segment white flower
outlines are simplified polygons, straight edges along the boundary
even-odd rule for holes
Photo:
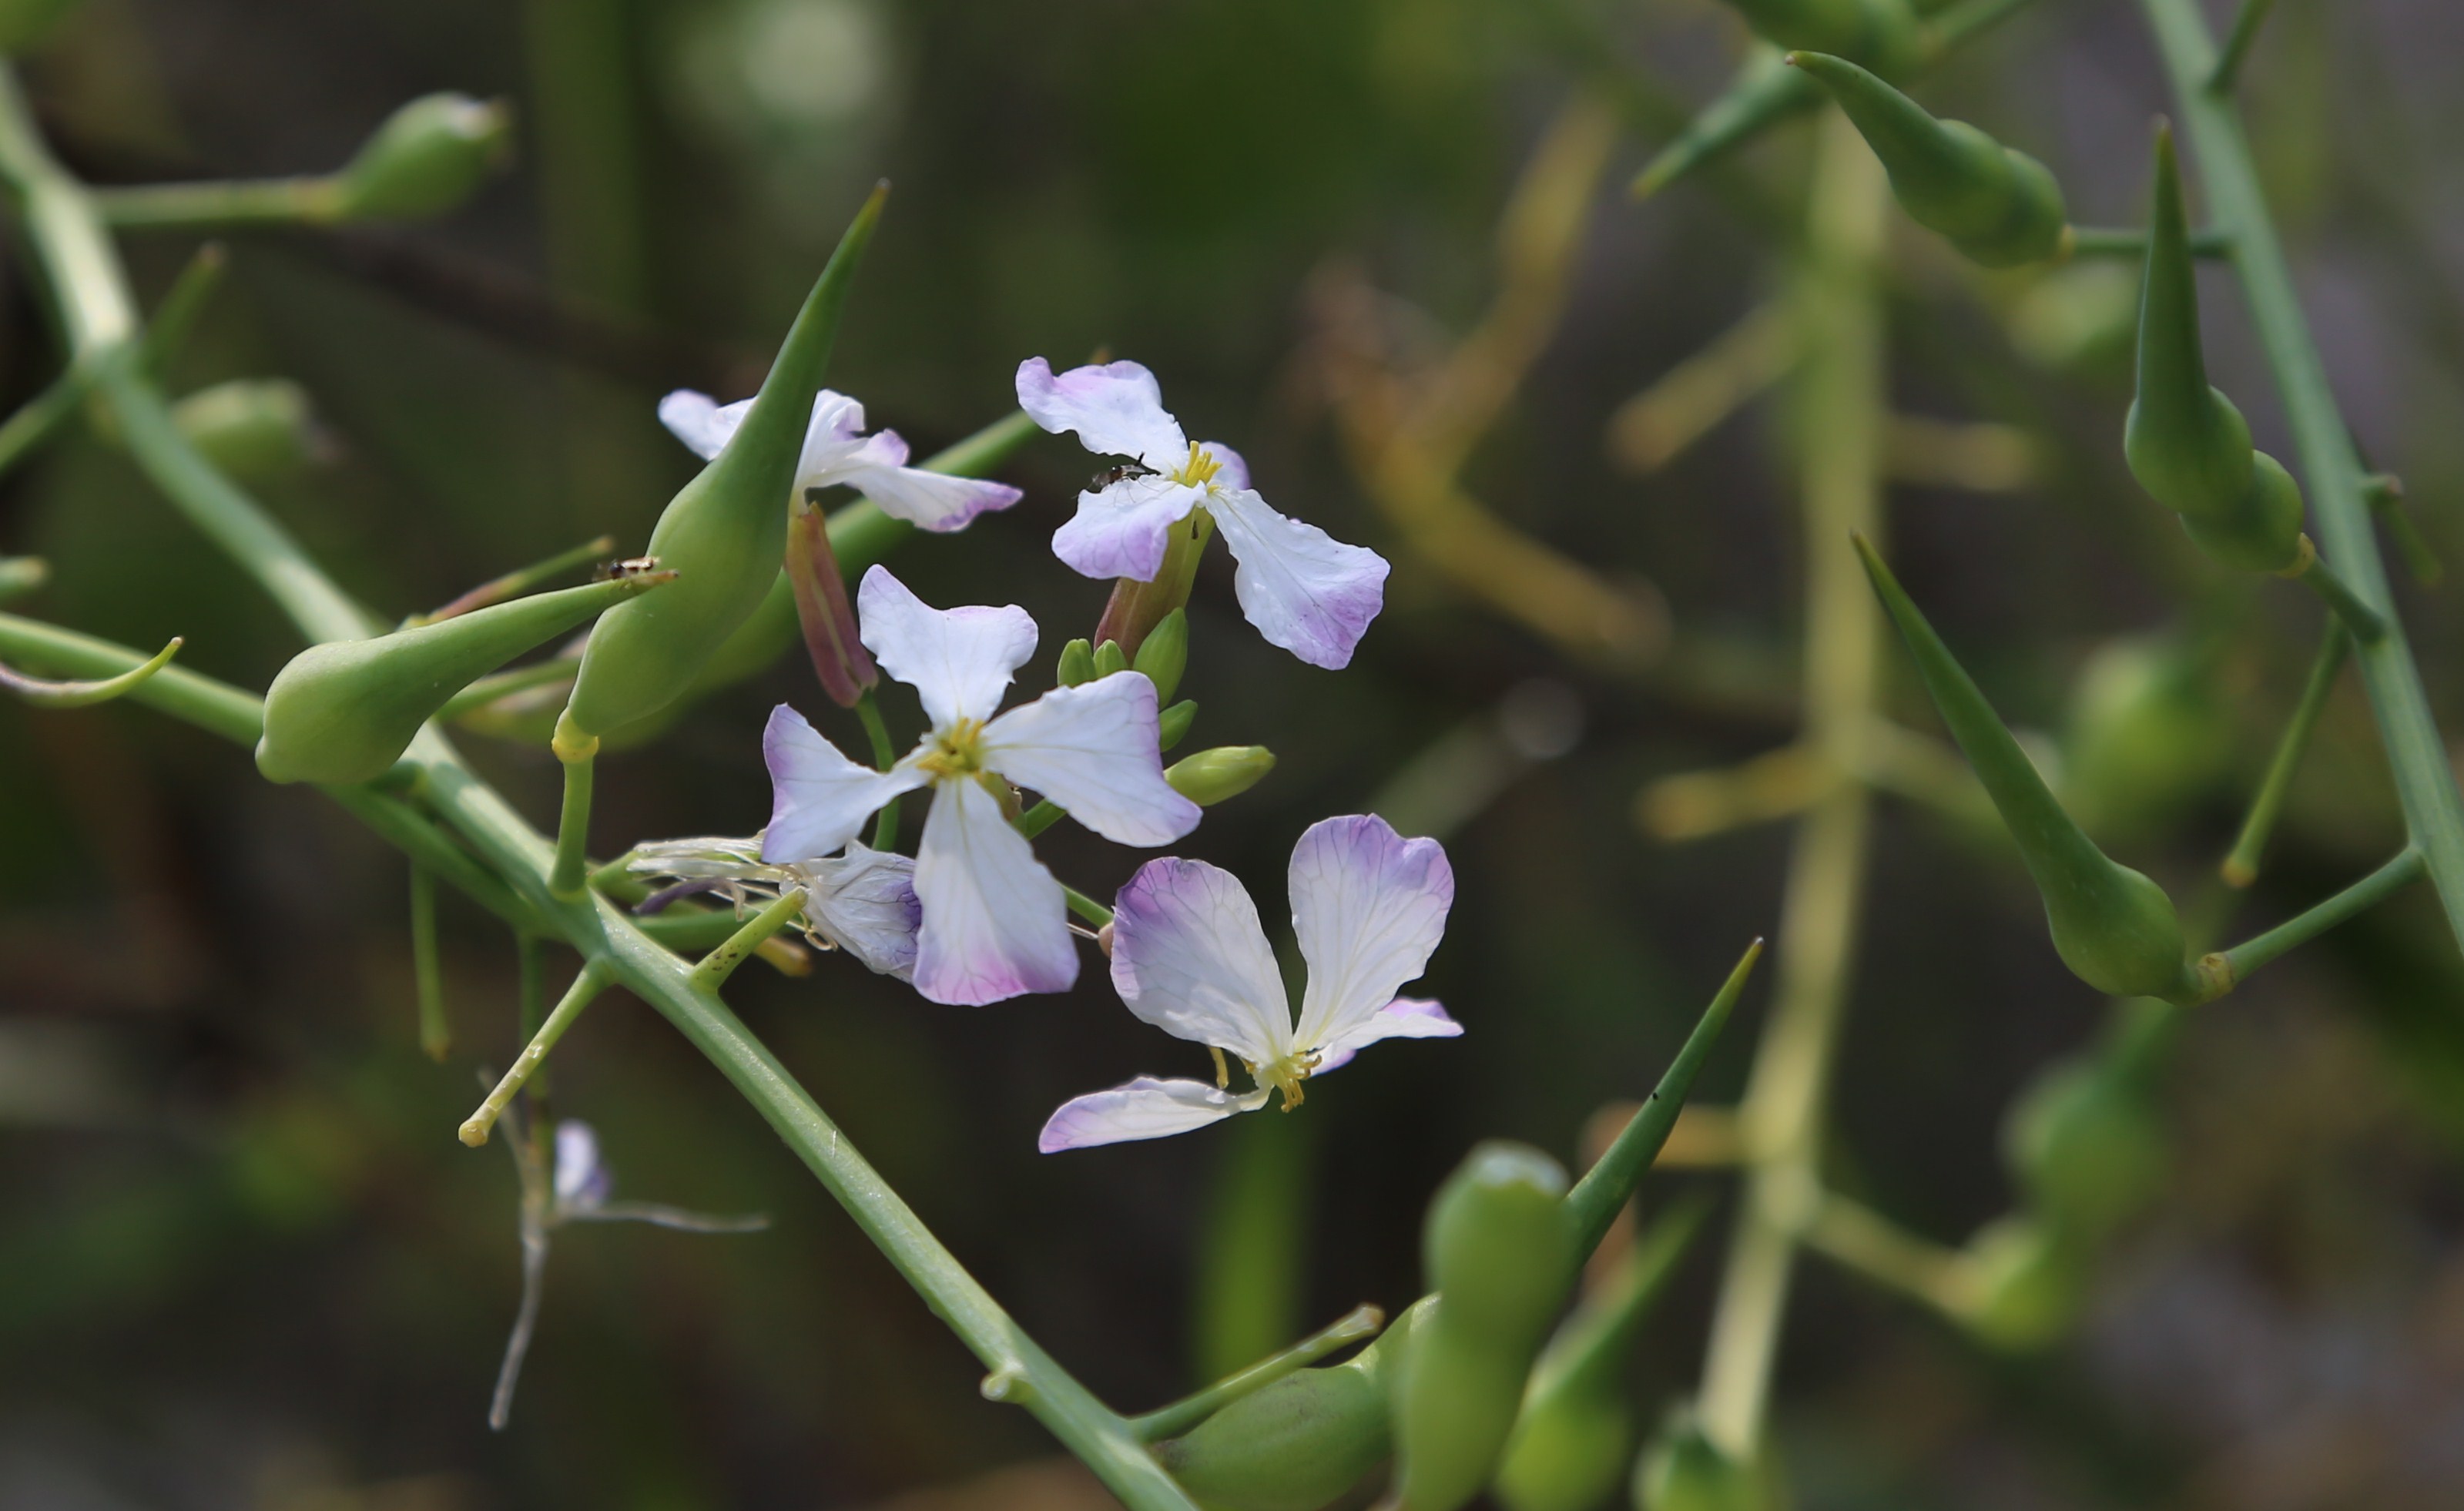
[[[874,972],[912,981],[917,953],[916,938],[921,910],[913,883],[913,862],[902,855],[877,851],[850,840],[843,854],[781,865],[761,859],[761,838],[702,838],[647,843],[636,847],[627,869],[642,878],[677,884],[651,899],[659,905],[695,889],[725,894],[739,912],[764,905],[793,887],[804,889],[801,928],[807,939],[826,949],[843,949]]]
[[[1245,463],[1218,442],[1193,443],[1161,404],[1157,382],[1146,367],[1126,360],[1054,375],[1045,358],[1023,361],[1015,379],[1020,405],[1046,431],[1075,431],[1089,451],[1132,457],[1144,469],[1079,495],[1078,515],[1054,535],[1055,553],[1084,576],[1153,580],[1162,566],[1169,532],[1196,510],[1204,509],[1220,529],[1238,565],[1234,585],[1244,614],[1266,640],[1314,666],[1341,669],[1380,608],[1389,564],[1373,551],[1335,541],[1321,530],[1275,512],[1250,487]]]
[[[1361,1047],[1382,1039],[1455,1037],[1463,1030],[1436,1001],[1397,997],[1398,988],[1419,975],[1442,934],[1454,889],[1450,865],[1435,840],[1403,840],[1382,818],[1356,816],[1326,820],[1307,830],[1294,850],[1288,876],[1293,925],[1309,975],[1296,1022],[1254,903],[1233,876],[1205,863],[1167,857],[1146,864],[1117,895],[1111,974],[1131,1012],[1169,1033],[1218,1050],[1218,1083],[1139,1077],[1119,1087],[1073,1099],[1052,1114],[1038,1141],[1045,1152],[1172,1135],[1265,1106],[1271,1091],[1281,1091],[1287,1110],[1301,1102],[1305,1081],[1345,1064]],[[1225,1089],[1221,1052],[1240,1058],[1256,1085],[1243,1095]]]
[[[847,396],[825,388],[817,393],[791,495],[800,499],[807,489],[845,485],[869,496],[889,515],[933,532],[959,531],[979,514],[1009,507],[1022,496],[1019,490],[999,483],[953,476],[907,467],[909,446],[892,430],[864,436],[864,405]],[[715,459],[736,432],[753,401],[748,399],[721,406],[709,396],[690,389],[668,394],[657,406],[660,421],[703,459]]]
[[[847,846],[871,813],[901,793],[929,786],[935,792],[914,864],[913,887],[923,908],[913,982],[930,1000],[976,1005],[1071,986],[1079,969],[1062,889],[1004,814],[1001,777],[1053,799],[1088,828],[1120,843],[1157,846],[1191,831],[1201,810],[1164,782],[1158,752],[1155,687],[1145,676],[1122,674],[1059,690],[996,717],[1002,692],[1038,642],[1036,624],[1018,606],[932,609],[877,564],[865,577],[857,594],[862,639],[891,676],[916,689],[932,729],[913,752],[885,773],[849,760],[785,704],[775,709],[764,734],[764,756],[774,783],[774,806],[760,854],[766,864],[803,863]]]

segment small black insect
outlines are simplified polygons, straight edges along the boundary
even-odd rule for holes
[[[1133,477],[1153,475],[1149,470],[1136,464],[1124,464],[1100,473],[1091,481],[1089,491],[1099,493],[1118,483]]]
[[[636,577],[658,570],[660,565],[657,558],[646,557],[621,559],[603,565],[595,576],[601,580]]]

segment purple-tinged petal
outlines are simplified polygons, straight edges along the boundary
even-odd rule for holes
[[[1053,552],[1066,564],[1085,576],[1099,579],[1125,578],[1150,582],[1160,569],[1171,529],[1209,497],[1205,489],[1176,483],[1152,474],[1122,479],[1098,492],[1081,492],[1076,515],[1053,536]]]
[[[1144,675],[1127,671],[1075,687],[1057,689],[991,721],[983,733],[984,765],[1062,805],[1082,825],[1116,843],[1145,846],[1161,845],[1191,832],[1202,816],[1199,807],[1164,781],[1158,750],[1155,686]]]
[[[1041,427],[1050,432],[1075,431],[1089,452],[1134,457],[1157,471],[1177,470],[1186,462],[1190,445],[1177,421],[1161,405],[1158,384],[1151,372],[1139,363],[1125,361],[1078,367],[1055,376],[1045,360],[1038,356],[1022,362],[1015,379],[1020,406]]]
[[[656,411],[662,424],[691,449],[706,460],[715,459],[739,426],[753,401],[745,400],[722,406],[705,393],[681,388],[663,397]]]
[[[825,388],[817,394],[800,457],[794,485],[799,495],[807,489],[832,486],[842,481],[844,472],[852,468],[876,465],[896,466],[906,461],[906,447],[892,432],[864,437],[865,410],[860,401]]]
[[[867,495],[887,514],[933,533],[950,533],[962,529],[980,514],[1009,508],[1023,496],[1019,489],[996,482],[960,477],[897,466],[852,468],[837,479]]]
[[[1374,551],[1338,542],[1314,526],[1278,514],[1252,491],[1214,493],[1207,504],[1238,565],[1234,586],[1245,617],[1268,641],[1311,665],[1336,670],[1348,665],[1360,639],[1380,609],[1389,564]]]
[[[604,1205],[613,1187],[612,1174],[602,1162],[594,1130],[581,1120],[566,1119],[557,1124],[552,1192],[557,1206],[569,1212],[592,1212]]]
[[[1430,999],[1397,998],[1332,1041],[1320,1046],[1312,1074],[1321,1075],[1347,1064],[1362,1047],[1384,1039],[1404,1038],[1420,1039],[1460,1037],[1463,1027],[1449,1017],[1440,1003]]]
[[[1148,862],[1116,896],[1111,974],[1119,996],[1136,1017],[1179,1038],[1225,1049],[1253,1064],[1265,1065],[1286,1057],[1291,1046],[1291,1016],[1285,987],[1252,899],[1232,875],[1206,863],[1172,857]]]
[[[1031,845],[1003,816],[999,800],[978,781],[961,778],[939,783],[922,835],[913,881],[923,910],[913,985],[928,1000],[974,1006],[1025,994],[1064,991],[1075,982],[1079,963],[1061,886],[1034,857]]]
[[[1239,1097],[1201,1082],[1139,1077],[1119,1087],[1075,1098],[1056,1110],[1039,1134],[1038,1151],[1048,1153],[1122,1142],[1155,1139],[1188,1131],[1264,1106],[1267,1095],[1262,1090]]]
[[[1208,481],[1215,490],[1229,492],[1246,491],[1251,488],[1250,471],[1241,454],[1222,443],[1209,441],[1199,443],[1201,449],[1217,462],[1220,471]]]
[[[922,908],[913,887],[914,862],[900,854],[877,851],[851,841],[842,858],[808,861],[800,867],[810,879],[804,911],[807,926],[875,972],[912,981],[914,970]]]
[[[762,839],[761,860],[773,864],[798,862],[833,854],[847,845],[869,817],[896,795],[925,784],[927,776],[903,767],[885,774],[849,760],[791,708],[783,704],[775,708],[763,733],[763,756],[773,782],[773,810]]]
[[[942,611],[926,604],[877,563],[867,571],[857,593],[862,640],[891,676],[915,689],[935,730],[946,730],[961,718],[986,719],[996,711],[1016,668],[1032,656],[1039,635],[1032,619],[1019,606],[971,606]]]
[[[1309,972],[1295,1040],[1305,1048],[1321,1048],[1338,1042],[1395,1000],[1399,987],[1420,974],[1442,933],[1455,890],[1451,867],[1441,847],[1432,839],[1404,840],[1380,817],[1349,815],[1312,824],[1296,845],[1288,874],[1295,932]]]

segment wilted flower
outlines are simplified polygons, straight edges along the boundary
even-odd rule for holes
[[[860,401],[825,388],[817,394],[793,487],[793,496],[800,499],[808,489],[844,485],[864,493],[890,515],[932,532],[958,531],[980,513],[1007,508],[1022,496],[1018,489],[995,482],[959,477],[906,467],[910,448],[894,430],[864,435],[865,412]],[[715,458],[736,431],[753,400],[719,405],[710,396],[691,390],[675,390],[659,402],[659,419],[675,436],[704,459]]]
[[[1020,405],[1044,429],[1076,432],[1089,451],[1132,457],[1140,465],[1097,490],[1081,493],[1077,515],[1054,535],[1054,550],[1063,561],[1086,576],[1152,581],[1161,570],[1171,529],[1200,508],[1215,521],[1238,565],[1234,587],[1245,616],[1266,640],[1316,667],[1342,668],[1381,606],[1388,563],[1373,551],[1336,541],[1314,526],[1281,515],[1252,489],[1241,456],[1217,442],[1191,442],[1162,403],[1152,372],[1133,361],[1079,367],[1056,376],[1043,357],[1023,362],[1015,379]]]
[[[921,911],[913,887],[914,862],[902,855],[875,850],[850,840],[842,854],[788,863],[763,861],[760,836],[749,839],[703,838],[647,843],[636,847],[627,868],[639,878],[671,884],[643,906],[647,911],[692,891],[710,891],[725,896],[740,912],[759,909],[794,887],[803,889],[805,901],[800,923],[804,937],[824,949],[842,949],[877,973],[912,981],[916,958],[916,936]]]
[[[930,786],[935,795],[914,863],[913,887],[923,908],[913,982],[928,999],[974,1005],[1070,986],[1079,968],[1061,887],[1010,821],[1002,778],[1048,797],[1091,830],[1120,843],[1164,844],[1194,828],[1201,811],[1163,780],[1158,753],[1155,686],[1145,676],[1120,675],[1049,692],[1032,703],[994,716],[1013,673],[1033,652],[1039,632],[1023,608],[977,606],[939,611],[924,603],[883,568],[873,566],[858,589],[862,638],[891,676],[916,689],[932,727],[914,751],[883,773],[847,758],[785,704],[773,711],[763,749],[774,784],[774,806],[760,854],[767,864],[804,863],[846,847],[872,813],[902,793]]]
[[[1201,862],[1163,857],[1141,867],[1116,898],[1111,967],[1116,990],[1133,1014],[1176,1036],[1207,1045],[1217,1053],[1218,1082],[1139,1077],[1122,1086],[1074,1099],[1054,1112],[1038,1140],[1044,1152],[1171,1135],[1263,1106],[1278,1091],[1287,1110],[1300,1103],[1307,1080],[1344,1065],[1362,1047],[1382,1039],[1455,1037],[1463,1030],[1436,1001],[1397,997],[1397,988],[1419,975],[1441,937],[1455,890],[1450,866],[1437,841],[1402,839],[1382,818],[1355,816],[1325,820],[1303,834],[1288,869],[1293,925],[1309,974],[1297,1022],[1253,901],[1230,873]],[[1239,1058],[1255,1084],[1247,1094],[1231,1094],[1223,1053]]]

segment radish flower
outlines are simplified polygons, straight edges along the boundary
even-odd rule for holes
[[[793,488],[795,499],[810,489],[846,485],[872,499],[886,513],[928,531],[946,533],[960,530],[980,513],[1008,508],[1022,496],[1019,490],[1000,483],[957,477],[907,467],[909,446],[891,429],[864,436],[865,412],[860,401],[825,388],[816,397]],[[753,402],[749,399],[724,405],[694,390],[677,390],[667,395],[658,405],[659,420],[680,440],[704,459],[715,458],[735,433]]]
[[[1294,929],[1309,974],[1296,1021],[1254,902],[1231,874],[1202,862],[1164,857],[1142,866],[1117,897],[1111,967],[1114,985],[1133,1014],[1177,1037],[1205,1044],[1217,1054],[1217,1082],[1139,1077],[1121,1086],[1073,1099],[1053,1113],[1038,1139],[1043,1152],[1168,1136],[1262,1107],[1275,1091],[1287,1111],[1301,1103],[1308,1079],[1339,1067],[1369,1043],[1387,1038],[1449,1038],[1463,1031],[1436,1001],[1397,997],[1397,990],[1419,975],[1441,936],[1455,889],[1449,862],[1435,840],[1403,840],[1382,818],[1354,816],[1326,820],[1307,830],[1294,850],[1288,876]],[[1229,1092],[1225,1053],[1240,1060],[1255,1084],[1246,1094]]]
[[[876,973],[913,980],[921,910],[913,883],[913,862],[902,855],[875,850],[850,840],[843,854],[786,864],[771,864],[761,859],[761,838],[701,838],[648,843],[637,846],[627,869],[643,880],[665,885],[636,910],[652,913],[677,898],[706,892],[723,894],[740,914],[760,909],[791,888],[803,888],[806,899],[798,924],[805,939],[821,948],[843,950]]]
[[[912,881],[922,909],[913,982],[926,997],[944,1003],[978,1004],[1070,987],[1079,970],[1061,887],[1010,821],[1004,779],[1050,798],[1089,829],[1118,843],[1148,846],[1167,843],[1195,828],[1201,810],[1164,781],[1158,754],[1155,688],[1146,676],[1122,674],[1049,692],[1031,703],[997,715],[1002,692],[1037,645],[1038,627],[1017,606],[935,610],[877,564],[864,577],[858,595],[861,637],[886,671],[917,690],[932,728],[913,751],[885,773],[847,758],[785,704],[773,711],[763,749],[774,785],[774,806],[759,858],[769,865],[806,863],[847,847],[871,813],[901,793],[930,786],[935,798],[922,832]]]
[[[1074,431],[1092,453],[1131,457],[1138,464],[1097,490],[1081,492],[1077,515],[1054,535],[1054,553],[1085,576],[1153,581],[1161,568],[1171,529],[1201,508],[1215,521],[1237,563],[1235,588],[1245,617],[1270,642],[1313,666],[1343,668],[1379,608],[1389,564],[1373,551],[1336,541],[1319,529],[1273,511],[1250,486],[1245,463],[1221,443],[1191,441],[1161,404],[1158,384],[1150,370],[1132,361],[1084,366],[1057,375],[1040,356],[1022,363],[1015,380],[1021,407],[1048,432]]]

